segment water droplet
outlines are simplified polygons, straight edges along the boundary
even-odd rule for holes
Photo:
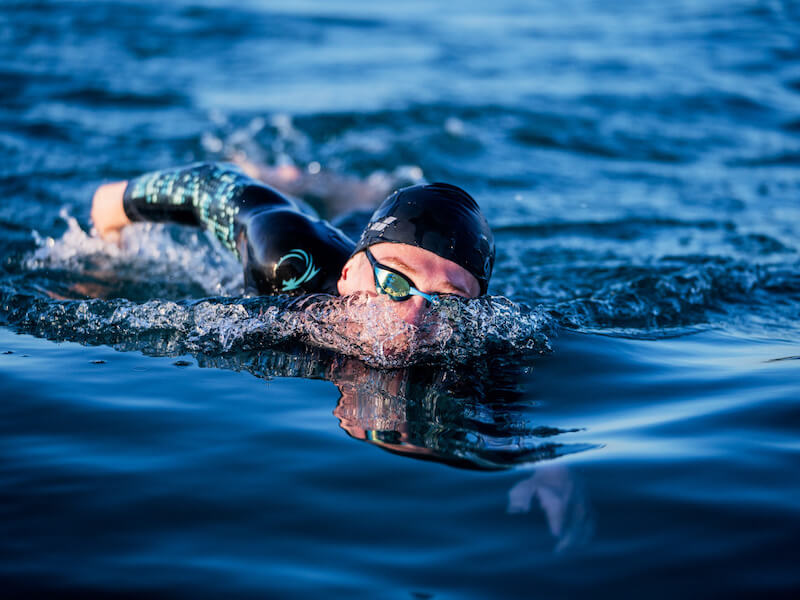
[[[455,117],[449,117],[445,122],[444,127],[447,133],[453,136],[460,137],[464,135],[465,127],[464,122],[459,119]]]

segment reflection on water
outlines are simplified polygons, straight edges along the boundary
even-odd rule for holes
[[[391,452],[465,468],[483,470],[505,470],[595,448],[591,443],[567,443],[559,440],[559,436],[580,431],[575,427],[561,428],[556,425],[537,422],[537,405],[531,401],[525,382],[532,370],[530,356],[504,357],[474,362],[462,368],[422,366],[388,370],[374,368],[360,361],[321,350],[300,352],[298,347],[285,346],[283,350],[268,350],[230,355],[195,355],[200,366],[245,371],[262,378],[297,377],[329,380],[337,386],[341,395],[334,411],[341,428],[354,438],[368,442]]]
[[[582,480],[572,470],[561,464],[547,464],[535,468],[532,474],[512,487],[508,494],[508,512],[512,514],[530,513],[534,498],[538,501],[539,505],[545,516],[550,533],[556,540],[555,551],[560,552],[587,543],[594,533],[594,515]]]
[[[412,370],[377,371],[353,359],[342,361],[328,373],[342,394],[334,412],[342,428],[352,437],[375,445],[390,452],[412,458],[435,461],[458,467],[476,469],[506,469],[522,467],[533,472],[508,491],[508,512],[512,514],[530,513],[535,498],[545,516],[550,533],[556,539],[555,550],[559,552],[587,542],[594,531],[593,515],[582,482],[569,468],[561,464],[535,464],[567,454],[587,450],[593,446],[557,442],[559,434],[575,431],[534,424],[535,408],[524,402],[526,394],[518,379],[519,369],[483,364],[484,372],[470,376],[450,371]]]
[[[594,516],[581,479],[567,466],[547,462],[555,458],[598,448],[598,444],[567,442],[560,438],[580,430],[574,427],[563,428],[553,423],[543,423],[537,417],[537,404],[530,400],[531,359],[496,358],[490,361],[477,362],[458,370],[422,366],[389,370],[376,369],[356,359],[336,355],[322,350],[299,352],[298,348],[287,347],[284,351],[274,350],[223,356],[195,354],[199,366],[244,371],[267,380],[277,377],[298,377],[329,380],[337,386],[341,395],[333,411],[341,428],[351,437],[404,457],[437,462],[459,468],[484,471],[521,470],[529,474],[508,491],[508,513],[521,515],[531,512],[535,500],[545,518],[558,552],[588,542],[594,530]]]
[[[582,481],[568,466],[547,462],[561,456],[595,449],[597,444],[562,442],[561,436],[580,430],[537,421],[537,408],[526,387],[531,371],[530,359],[517,362],[502,358],[472,364],[469,369],[454,370],[428,367],[382,370],[373,368],[358,360],[321,352],[301,354],[289,351],[268,351],[225,357],[197,357],[200,366],[249,371],[259,377],[305,377],[331,380],[341,394],[333,413],[342,429],[350,436],[400,456],[441,463],[454,467],[477,470],[521,470],[528,474],[508,491],[508,514],[522,515],[541,509],[558,552],[589,542],[594,530],[594,515]]]
[[[518,381],[519,375],[528,370],[500,360],[472,365],[469,372],[422,368],[380,371],[354,360],[343,360],[330,370],[329,376],[342,394],[334,412],[342,428],[352,437],[369,442],[391,452],[473,469],[501,470],[590,449],[589,445],[566,444],[557,440],[559,435],[576,431],[536,423],[535,407],[525,401],[525,390]]]

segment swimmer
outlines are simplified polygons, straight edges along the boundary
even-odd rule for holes
[[[134,222],[165,222],[205,227],[239,258],[243,267],[246,292],[263,295],[284,294],[299,295],[321,293],[345,296],[360,293],[387,298],[398,317],[415,326],[443,294],[472,298],[486,293],[496,254],[492,233],[475,200],[461,188],[443,183],[421,184],[400,189],[389,195],[377,208],[357,243],[326,221],[320,220],[272,187],[254,179],[233,164],[201,163],[145,174],[132,180],[101,185],[94,194],[91,215],[97,233],[106,240],[117,241],[123,228]]]

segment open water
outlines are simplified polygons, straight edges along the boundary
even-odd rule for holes
[[[800,257],[800,5],[792,0],[396,2],[161,0],[116,1],[6,0],[0,4],[0,548],[1,597],[319,597],[324,598],[795,597],[800,589]],[[291,311],[282,298],[243,298],[239,267],[202,233],[136,225],[116,248],[89,236],[89,204],[96,185],[167,166],[236,156],[267,164],[289,163],[363,179],[402,174],[461,184],[479,200],[497,234],[498,257],[489,299],[448,305],[406,358],[391,352],[392,319],[354,301],[333,300],[311,312]],[[367,326],[352,340],[352,322]]]

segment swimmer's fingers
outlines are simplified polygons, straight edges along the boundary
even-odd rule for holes
[[[93,196],[91,212],[91,220],[98,235],[104,240],[115,243],[119,243],[120,237],[120,230],[131,222],[125,213],[123,206],[123,197],[127,182],[123,181],[102,185],[98,188]]]
[[[302,186],[301,171],[296,167],[292,165],[281,165],[279,166],[261,166],[257,172],[256,178],[257,178],[285,193],[294,194],[298,192],[298,186]]]
[[[254,179],[258,179],[283,191],[287,191],[287,188],[297,181],[301,177],[301,172],[296,166],[287,164],[272,166],[255,162],[250,160],[243,154],[235,154],[230,160],[242,169],[246,174]]]
[[[238,166],[245,174],[254,179],[261,179],[261,171],[264,167],[264,165],[258,164],[249,160],[243,153],[236,153],[230,158],[231,162]]]

